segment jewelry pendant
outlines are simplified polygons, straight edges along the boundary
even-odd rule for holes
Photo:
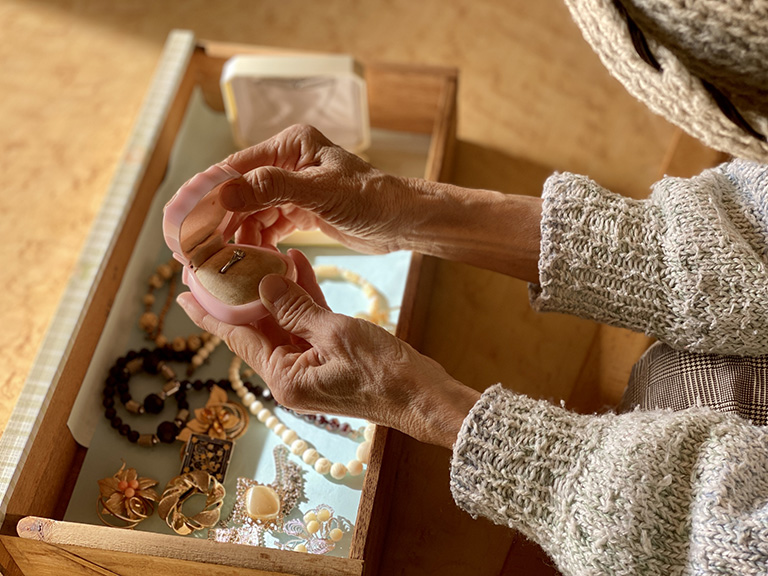
[[[219,273],[223,274],[227,272],[234,264],[245,258],[246,255],[244,251],[239,249],[235,249],[230,259],[219,271]]]
[[[270,484],[264,484],[248,478],[238,478],[236,503],[228,519],[218,528],[210,530],[208,534],[209,539],[222,542],[247,543],[263,544],[264,531],[280,529],[283,525],[283,520],[295,507],[304,494],[304,480],[300,468],[288,459],[288,450],[283,446],[277,446],[273,451],[276,472],[274,481]]]
[[[187,441],[184,451],[181,470],[182,474],[198,471],[207,473],[223,484],[230,461],[234,444],[232,440],[212,437],[200,434],[192,434]]]

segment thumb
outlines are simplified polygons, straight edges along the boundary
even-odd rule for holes
[[[289,193],[287,183],[294,173],[274,166],[261,166],[244,175],[242,179],[233,180],[221,189],[220,197],[223,207],[232,211],[255,211],[286,202],[290,202],[291,198],[287,197]]]
[[[317,334],[320,327],[329,325],[326,316],[333,314],[315,303],[309,294],[297,284],[279,275],[271,274],[263,278],[259,286],[260,297],[262,302],[281,328],[294,335],[309,341]]]

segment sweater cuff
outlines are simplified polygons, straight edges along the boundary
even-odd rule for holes
[[[539,268],[539,285],[529,285],[530,302],[534,310],[568,313],[603,323],[625,327],[647,333],[651,325],[664,324],[668,311],[664,305],[668,300],[666,283],[662,275],[658,215],[653,204],[624,197],[606,190],[587,177],[560,172],[548,178],[544,185]]]
[[[459,507],[474,517],[483,516],[498,524],[504,524],[519,531],[541,544],[553,540],[554,534],[549,533],[559,525],[554,503],[557,499],[555,483],[576,472],[573,467],[577,458],[571,457],[576,447],[584,448],[584,436],[576,431],[584,426],[578,422],[585,417],[558,408],[544,401],[536,401],[496,385],[484,392],[465,420],[454,448],[451,469],[451,488],[454,499]],[[587,443],[599,441],[596,436]]]

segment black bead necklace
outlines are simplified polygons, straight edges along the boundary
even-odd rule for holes
[[[176,351],[169,347],[162,347],[152,350],[129,351],[125,356],[119,357],[109,371],[103,391],[103,405],[105,409],[105,417],[110,421],[110,425],[129,441],[149,448],[160,443],[173,443],[190,416],[187,394],[189,390],[200,391],[204,389],[210,391],[215,384],[227,391],[231,391],[231,384],[229,380],[179,380],[168,362],[189,362],[193,354],[190,350]],[[164,421],[159,424],[155,432],[142,434],[133,429],[118,416],[115,404],[115,394],[128,412],[135,414],[159,414],[164,408],[165,400],[172,395],[177,405],[177,413],[172,421]],[[131,377],[141,371],[152,375],[161,374],[167,381],[160,392],[147,395],[142,403],[133,399],[130,393],[129,385]],[[248,391],[267,402],[274,401],[269,389],[243,382]]]

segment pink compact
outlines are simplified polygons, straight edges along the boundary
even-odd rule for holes
[[[230,167],[216,165],[195,176],[179,189],[164,208],[163,229],[164,237],[175,259],[183,264],[182,280],[202,307],[213,316],[227,323],[242,325],[254,323],[269,314],[259,298],[258,286],[262,278],[268,274],[277,273],[295,281],[296,271],[293,261],[276,249],[231,243],[231,238],[250,213],[234,213],[225,209],[221,204],[219,195],[224,184],[242,176]]]

